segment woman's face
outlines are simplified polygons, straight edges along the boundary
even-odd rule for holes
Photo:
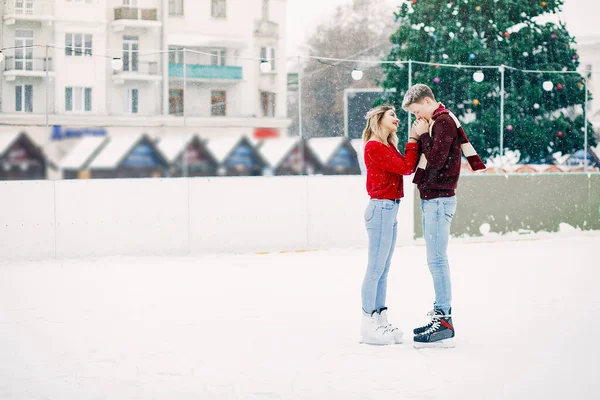
[[[385,112],[381,120],[380,124],[383,132],[389,134],[397,132],[399,121],[394,110],[390,109]]]

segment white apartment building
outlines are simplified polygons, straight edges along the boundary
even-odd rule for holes
[[[0,132],[24,130],[42,147],[51,160],[58,161],[82,135],[113,135],[144,132],[153,137],[198,133],[202,136],[213,137],[244,134],[256,137],[271,135],[285,136],[290,122],[286,111],[287,83],[285,36],[285,0],[2,0],[0,43],[2,50],[0,97]],[[261,60],[268,60],[270,68],[261,68]]]

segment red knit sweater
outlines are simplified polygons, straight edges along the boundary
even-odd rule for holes
[[[457,127],[454,121],[448,114],[447,110],[441,105],[434,113],[432,118],[435,122],[433,129],[433,137],[428,133],[423,134],[420,138],[421,150],[425,155],[428,163],[421,180],[417,186],[420,192],[421,199],[427,200],[442,197],[449,197],[454,196],[460,174],[461,160],[461,150]]]
[[[404,197],[403,186],[403,179],[402,175],[410,175],[415,171],[419,155],[417,143],[407,143],[405,149],[405,157],[394,146],[388,145],[387,146],[377,141],[371,140],[366,143],[364,151],[364,158],[367,171],[367,180],[366,185],[367,191],[370,197],[376,199],[398,199]]]

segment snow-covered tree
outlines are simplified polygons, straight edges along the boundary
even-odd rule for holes
[[[340,136],[344,134],[343,105],[344,89],[352,87],[378,87],[383,77],[383,72],[378,63],[356,63],[312,59],[303,61],[302,80],[302,105],[303,135],[307,137],[330,136]],[[394,29],[393,19],[389,17],[393,11],[393,5],[387,2],[376,2],[364,0],[354,0],[353,2],[338,7],[333,15],[326,22],[317,27],[308,40],[309,55],[332,58],[360,60],[380,60],[388,54],[392,47],[389,38]],[[356,82],[351,78],[351,71],[355,68],[362,68],[364,77]]]
[[[390,40],[394,45],[388,56],[388,60],[413,60],[433,63],[490,66],[508,65],[505,71],[504,145],[506,149],[519,150],[523,161],[530,162],[552,161],[551,154],[556,152],[571,153],[583,147],[584,121],[582,113],[585,96],[582,76],[578,73],[560,74],[525,73],[519,70],[575,71],[579,65],[578,55],[573,47],[575,41],[562,23],[549,22],[548,15],[558,13],[564,0],[413,0],[404,2],[394,14],[399,25]],[[500,73],[498,69],[482,69],[483,81],[477,83],[474,78],[475,69],[422,65],[413,65],[412,82],[430,84],[440,101],[469,123],[465,125],[470,139],[483,156],[498,154],[500,137]],[[397,88],[396,100],[399,105],[409,82],[406,65],[384,64],[386,88]],[[591,145],[595,142],[591,124],[588,133]],[[543,82],[552,82],[551,88],[544,89]]]

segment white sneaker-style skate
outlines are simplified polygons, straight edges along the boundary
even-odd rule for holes
[[[379,316],[377,312],[370,314],[363,312],[361,323],[360,336],[360,343],[376,345],[390,345],[395,343],[394,336],[391,330],[380,323]]]
[[[403,343],[403,332],[398,328],[389,322],[387,318],[387,308],[383,308],[379,313],[379,323],[387,327],[387,329],[391,331],[393,335],[395,343],[399,344]]]

